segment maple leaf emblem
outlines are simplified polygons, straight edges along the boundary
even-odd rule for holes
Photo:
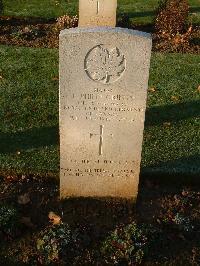
[[[118,80],[121,76],[125,70],[126,66],[125,58],[123,54],[121,54],[121,53],[117,47],[111,49],[107,49],[102,46],[103,45],[98,45],[89,52],[86,58],[85,63],[85,68],[86,72],[88,75],[92,80],[101,82],[105,84],[112,83]]]

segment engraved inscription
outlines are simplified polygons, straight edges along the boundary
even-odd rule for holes
[[[109,170],[111,169],[97,168],[92,168],[94,169],[88,168],[77,168],[79,169],[69,168],[65,169],[61,168],[67,173],[64,173],[64,177],[65,175],[70,176],[84,176],[89,175],[93,176],[95,173],[95,175],[99,175],[102,177],[110,176],[114,177],[119,176],[122,178],[123,177],[129,177],[135,174],[135,173],[134,169],[120,169],[114,170],[116,169]]]
[[[105,91],[95,87],[90,93],[76,93],[66,94],[66,96],[69,100],[68,101],[68,105],[64,105],[65,115],[69,117],[72,121],[79,120],[99,121],[99,124],[113,121],[120,122],[135,123],[137,117],[139,113],[144,113],[145,109],[138,105],[136,101],[134,96],[130,94],[113,94],[112,89],[108,90],[109,87],[104,87]]]
[[[102,158],[102,159],[97,160],[93,161],[87,159],[77,160],[72,160],[68,162],[68,167],[66,168],[62,168],[63,171],[64,169],[66,175],[71,176],[82,176],[89,175],[93,176],[95,174],[96,176],[99,175],[102,177],[110,177],[108,176],[117,177],[117,176],[124,177],[129,177],[135,175],[135,170],[133,169],[137,166],[135,161],[115,161]]]
[[[85,70],[90,79],[104,84],[108,84],[113,83],[120,79],[124,72],[126,68],[126,62],[125,57],[117,47],[111,48],[107,48],[103,46],[105,45],[98,45],[91,49],[86,56],[85,61]]]

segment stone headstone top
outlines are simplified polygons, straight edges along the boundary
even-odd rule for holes
[[[102,26],[106,26],[115,27],[116,25],[116,18],[117,0],[80,0],[79,3],[79,27],[83,27]]]

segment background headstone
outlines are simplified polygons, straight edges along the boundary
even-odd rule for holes
[[[111,197],[133,199],[137,196],[139,177],[144,124],[151,49],[151,38],[149,34],[126,29],[116,28],[99,27],[94,28],[79,28],[62,31],[60,35],[60,145],[61,167],[60,171],[61,197]]]
[[[102,26],[110,26],[115,27],[116,23],[116,16],[117,0],[80,0],[79,3],[79,27],[83,27]]]

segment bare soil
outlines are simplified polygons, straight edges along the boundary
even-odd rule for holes
[[[13,45],[31,47],[56,48],[58,48],[59,31],[57,27],[56,20],[54,19],[47,20],[38,18],[30,18],[8,17],[0,17],[0,44]],[[194,26],[189,36],[186,40],[184,36],[176,36],[173,38],[154,33],[154,29],[152,25],[130,25],[130,28],[143,31],[152,33],[153,39],[153,50],[161,52],[171,52],[194,53],[200,54],[200,26]],[[124,27],[127,25],[118,25]]]
[[[31,264],[31,261],[37,261],[38,257],[36,246],[37,235],[39,231],[49,225],[48,213],[52,211],[59,215],[63,221],[67,223],[73,228],[78,228],[84,231],[84,237],[89,240],[86,246],[80,247],[80,254],[74,265],[103,265],[100,258],[96,256],[94,250],[98,251],[101,243],[112,229],[117,225],[124,225],[132,221],[135,221],[140,224],[152,224],[158,231],[162,231],[161,238],[151,250],[143,265],[199,265],[200,261],[200,193],[197,187],[166,186],[149,180],[143,181],[140,185],[138,200],[135,206],[127,202],[118,200],[109,200],[103,201],[99,199],[90,200],[78,199],[70,199],[63,201],[59,200],[59,183],[53,179],[23,176],[9,176],[0,178],[0,200],[1,204],[14,206],[19,210],[21,226],[14,235],[3,235],[3,244],[0,248],[0,257],[3,261],[6,257],[10,259],[14,258],[14,262]],[[177,224],[174,222],[177,215],[187,218],[187,223]]]

